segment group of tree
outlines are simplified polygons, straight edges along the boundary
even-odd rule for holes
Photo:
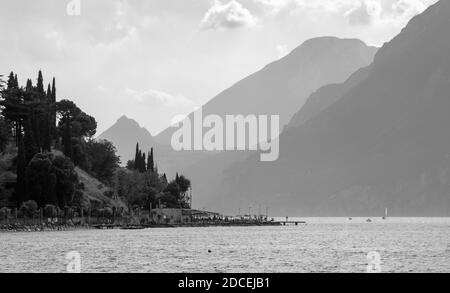
[[[141,150],[137,144],[134,160],[128,161],[127,168],[120,168],[120,161],[115,146],[109,141],[92,139],[98,126],[95,118],[82,111],[73,101],[66,99],[57,101],[56,92],[56,82],[54,78],[45,91],[43,73],[39,71],[36,85],[28,78],[25,87],[20,86],[17,75],[12,72],[4,83],[0,81],[0,152],[3,153],[7,145],[13,145],[16,151],[12,166],[17,177],[13,193],[9,201],[18,207],[33,200],[41,209],[49,205],[63,208],[69,205],[73,206],[80,205],[84,186],[80,183],[75,167],[82,169],[110,187],[114,187],[115,194],[125,200],[132,206],[138,206],[142,208],[156,207],[179,208],[190,208],[189,191],[192,183],[186,178],[177,174],[175,179],[169,182],[165,174],[159,174],[155,161],[153,148],[147,153]]]
[[[9,138],[8,131],[8,124],[6,120],[2,117],[0,115],[0,152],[3,152],[7,144]],[[0,75],[0,92],[2,92],[4,88],[5,84],[4,80],[3,79],[3,75]]]
[[[0,104],[1,109],[0,122],[0,151],[4,151],[5,146],[10,142],[15,144],[17,151],[17,155],[14,161],[17,177],[14,194],[11,200],[19,207],[21,203],[31,200],[35,201],[42,207],[48,204],[63,206],[73,203],[80,191],[80,186],[75,168],[77,166],[93,174],[100,180],[106,183],[111,182],[120,162],[114,147],[110,142],[93,140],[97,126],[96,119],[85,113],[73,102],[69,100],[56,101],[56,83],[55,78],[44,90],[44,79],[41,71],[39,71],[36,85],[28,78],[25,87],[20,87],[17,75],[11,72],[5,85],[0,83],[0,91],[1,95]],[[60,155],[58,151],[63,152],[64,156]]]
[[[191,187],[191,182],[182,175],[176,174],[176,178],[169,183],[166,174],[159,174],[155,161],[153,147],[147,155],[139,148],[139,144],[136,145],[135,159],[127,162],[127,170],[122,170],[117,174],[116,181],[116,188],[118,195],[126,199],[131,205],[146,209],[152,207],[181,208],[190,208],[190,202],[189,191]]]
[[[155,165],[154,156],[154,151],[152,147],[146,158],[146,153],[142,151],[139,147],[139,143],[137,143],[136,146],[135,156],[134,160],[129,160],[127,163],[127,167],[129,170],[133,170],[137,171],[141,173],[144,173],[148,171],[153,173],[154,172],[158,173],[157,166]]]

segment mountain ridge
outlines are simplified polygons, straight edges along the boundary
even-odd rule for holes
[[[205,116],[211,114],[222,116],[228,115],[249,115],[276,114],[280,115],[281,126],[287,124],[294,113],[301,108],[306,100],[312,92],[327,84],[340,82],[344,82],[354,71],[371,63],[376,52],[376,47],[368,46],[359,39],[343,39],[335,37],[320,37],[307,40],[286,56],[267,65],[258,71],[237,82],[217,95],[205,104],[202,108]],[[168,145],[174,129],[170,127],[155,136],[157,142]],[[192,112],[188,117],[192,119]]]
[[[228,169],[226,177],[221,186],[223,191],[218,198],[229,195],[221,204],[225,210],[257,202],[270,206],[275,212],[309,216],[367,216],[380,214],[388,206],[392,214],[399,216],[450,216],[450,150],[450,134],[447,130],[450,120],[446,111],[450,108],[450,60],[450,34],[447,29],[450,25],[450,1],[441,1],[429,7],[423,14],[413,18],[402,32],[378,51],[368,71],[368,75],[361,77],[357,84],[344,90],[342,96],[315,117],[297,126],[289,127],[280,137],[280,160],[270,164],[263,164],[254,157],[237,163]]]

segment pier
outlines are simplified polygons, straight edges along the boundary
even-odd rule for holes
[[[300,224],[306,224],[306,222],[304,221],[278,221],[280,222],[276,222],[283,226],[293,225],[298,226]]]

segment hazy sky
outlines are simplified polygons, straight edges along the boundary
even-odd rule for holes
[[[155,135],[166,127],[175,115],[188,113],[237,81],[261,68],[268,63],[281,57],[309,38],[328,35],[351,38],[359,38],[369,44],[380,46],[400,32],[410,18],[437,0],[198,0],[81,0],[81,16],[69,16],[65,9],[70,0],[0,0],[0,74],[6,75],[12,70],[18,73],[21,84],[30,76],[36,81],[38,69],[42,69],[47,82],[54,75],[57,79],[58,98],[70,98],[99,121],[99,132],[103,131],[124,114],[135,119]]]

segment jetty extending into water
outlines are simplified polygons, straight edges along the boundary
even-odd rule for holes
[[[212,227],[245,227],[268,226],[282,226],[282,222],[270,221],[208,221],[200,222],[178,223],[168,224],[151,224],[133,225],[111,224],[105,224],[93,225],[92,227],[96,229],[107,230],[112,229],[135,230],[157,228],[179,228]]]
[[[280,225],[284,226],[293,225],[297,226],[301,224],[306,224],[306,222],[304,221],[278,221],[280,222],[275,222],[278,223]]]

